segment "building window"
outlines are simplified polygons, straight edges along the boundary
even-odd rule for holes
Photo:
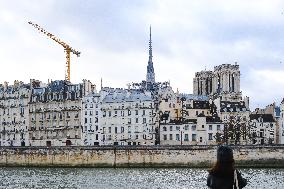
[[[131,133],[131,126],[128,126],[128,133]],[[131,137],[130,136],[130,138],[131,138]]]
[[[169,140],[173,140],[172,134],[169,135]]]
[[[196,111],[196,116],[198,116],[198,111]]]
[[[110,134],[111,132],[111,127],[108,128],[109,132]]]
[[[163,130],[163,131],[167,131],[167,129],[164,125]]]
[[[194,131],[196,130],[196,125],[192,125],[192,129],[191,127],[192,131]]]
[[[109,111],[109,117],[111,117],[111,111]]]
[[[185,125],[184,130],[189,130],[189,125]]]
[[[87,115],[87,111],[85,111],[85,115]]]
[[[96,140],[98,140],[98,134],[96,134]]]
[[[85,123],[87,123],[87,118],[85,118]]]
[[[220,131],[221,130],[220,125],[217,125],[217,131]]]
[[[203,137],[200,137],[200,141],[201,143],[203,139],[201,138]]]
[[[184,139],[184,141],[188,141],[189,139],[188,134],[185,134]]]
[[[176,134],[176,141],[180,141],[180,135],[178,134]]]
[[[179,131],[180,130],[180,126],[176,126],[176,130]]]
[[[143,117],[145,114],[145,110],[143,110],[143,115],[142,113]]]
[[[139,119],[137,117],[136,119],[136,123],[138,123]]]
[[[124,133],[124,127],[121,127],[121,133]]]
[[[173,126],[170,126],[170,131],[172,131],[173,130]]]
[[[138,115],[138,110],[135,110],[135,115]]]
[[[90,111],[89,114],[90,116],[93,115],[93,111]]]
[[[147,123],[146,122],[146,118],[143,118],[143,124]]]
[[[209,125],[209,130],[212,130],[212,125]]]
[[[92,118],[90,118],[90,123],[92,123]]]
[[[131,115],[131,110],[128,110],[128,116]]]
[[[212,133],[209,133],[208,135],[208,139],[211,140],[213,140]]]
[[[167,135],[163,135],[163,139],[166,140],[167,140]]]
[[[115,127],[115,133],[117,133],[117,127]]]
[[[136,135],[136,139],[139,139],[139,135]]]
[[[192,134],[192,141],[196,141],[196,134]]]
[[[202,125],[202,128],[204,128],[204,125]]]

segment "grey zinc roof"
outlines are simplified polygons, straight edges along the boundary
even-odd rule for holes
[[[65,90],[70,92],[73,91],[77,91],[78,85],[80,88],[80,84],[72,84],[69,82],[64,81],[66,80],[56,80],[52,82],[46,87],[46,91],[49,92],[60,92],[65,91]]]
[[[276,117],[280,117],[280,111],[281,113],[280,109],[280,108],[281,107],[277,106],[275,108],[275,115]]]
[[[57,92],[64,91],[65,83],[65,81],[63,80],[58,80],[51,82],[48,86],[48,88],[47,86],[48,91],[53,92]]]
[[[100,95],[101,94],[94,92],[92,92],[84,96],[87,97],[99,97]]]
[[[258,120],[256,121],[260,122],[259,118],[262,118],[262,121],[265,122],[275,122],[275,121],[272,114],[250,114],[249,117],[250,115],[250,120]]]
[[[146,95],[145,93],[141,91],[131,90],[130,91],[124,90],[120,90],[117,92],[109,93],[103,100],[104,103],[116,103],[127,102],[144,101],[150,101],[152,100],[151,96]],[[130,94],[127,93],[129,92]]]
[[[43,94],[45,91],[43,87],[39,87],[41,88],[34,88],[33,90],[33,94]]]
[[[184,97],[188,100],[191,100],[189,99],[193,100],[208,101],[209,100],[208,96],[202,95],[187,94],[182,93],[177,96],[180,97]]]
[[[220,107],[220,111],[223,112],[230,112],[249,111],[246,108],[245,103],[243,101],[239,102],[233,102],[225,101],[221,101]]]
[[[10,94],[11,94],[20,89],[27,88],[25,89],[30,89],[30,85],[28,84],[22,84],[24,85],[20,85],[20,86],[16,88],[13,86],[8,86],[6,91],[5,92],[9,93]],[[4,87],[2,86],[0,86],[0,93],[3,93],[4,92]]]

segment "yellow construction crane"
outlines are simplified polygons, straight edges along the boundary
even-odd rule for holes
[[[65,76],[65,80],[70,81],[70,52],[71,52],[79,57],[81,52],[77,51],[71,47],[66,43],[61,40],[54,35],[50,33],[37,24],[31,22],[27,22],[36,28],[38,30],[43,33],[56,42],[64,47],[64,51],[66,52],[66,67]]]

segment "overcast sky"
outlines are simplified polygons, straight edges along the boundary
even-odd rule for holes
[[[65,55],[63,47],[48,38],[29,25],[28,20],[37,23],[82,53],[81,57],[71,56],[71,79],[72,83],[78,83],[85,79],[89,79],[99,87],[101,78],[103,78],[103,86],[118,87],[125,88],[127,83],[134,82],[139,82],[146,79],[146,69],[148,57],[149,26],[152,25],[153,59],[157,81],[169,81],[175,91],[177,87],[181,93],[193,93],[193,81],[194,73],[205,69],[210,70],[219,64],[239,62],[241,73],[241,88],[243,95],[250,96],[251,108],[263,107],[274,102],[280,103],[284,95],[284,1],[273,0],[238,0],[234,1],[226,0],[215,1],[207,0],[198,0],[194,1],[182,0],[62,0],[0,0],[0,82],[8,81],[11,85],[15,79],[28,83],[30,78],[39,79],[46,83],[48,79],[59,80],[64,79],[65,67]]]

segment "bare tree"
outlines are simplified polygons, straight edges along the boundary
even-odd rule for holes
[[[228,120],[224,122],[224,128],[223,133],[216,133],[215,138],[217,143],[221,143],[219,142],[222,141],[222,143],[228,144],[232,144],[236,145],[241,144],[246,144],[250,143],[252,136],[250,130],[250,126],[248,121],[243,119],[242,119],[240,115],[230,115]]]

